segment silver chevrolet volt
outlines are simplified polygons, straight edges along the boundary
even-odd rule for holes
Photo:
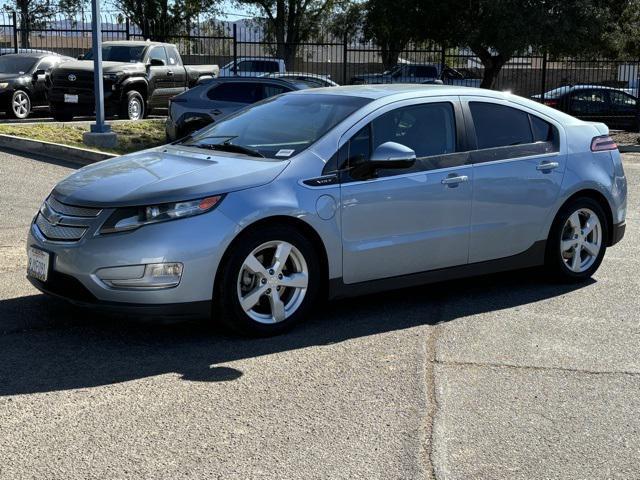
[[[586,280],[598,269],[606,250],[624,236],[627,186],[620,155],[604,124],[584,122],[536,102],[506,93],[460,87],[413,85],[373,85],[307,90],[274,97],[244,109],[176,143],[86,166],[57,184],[33,220],[27,242],[29,280],[40,290],[83,306],[143,315],[211,315],[240,333],[264,336],[281,332],[310,314],[315,301],[505,270],[544,265],[552,278],[573,282]]]

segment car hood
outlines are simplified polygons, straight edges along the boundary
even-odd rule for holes
[[[114,158],[82,168],[62,181],[54,189],[53,194],[60,202],[81,206],[109,207],[138,206],[188,200],[255,187],[271,182],[285,169],[290,161],[272,161],[233,154],[221,154],[177,146],[169,146]]]
[[[81,72],[93,72],[94,68],[93,60],[80,60],[78,61],[71,61],[62,63],[55,68],[56,71]],[[141,63],[113,62],[108,61],[103,61],[102,65],[104,73],[117,72],[125,70],[141,71],[145,71],[145,66]]]

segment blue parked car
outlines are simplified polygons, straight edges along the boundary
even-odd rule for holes
[[[597,270],[607,249],[624,235],[627,186],[620,155],[604,124],[585,122],[531,100],[488,90],[442,86],[387,85],[340,87],[299,91],[273,97],[245,108],[180,143],[120,157],[82,168],[58,184],[37,213],[28,236],[28,277],[39,290],[94,308],[152,314],[210,314],[241,333],[256,335],[278,334],[306,317],[318,300],[544,264],[551,277],[571,282],[585,281]]]

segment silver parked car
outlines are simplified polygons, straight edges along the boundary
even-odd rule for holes
[[[627,186],[620,155],[604,124],[587,123],[530,100],[504,93],[459,87],[390,85],[327,88],[294,92],[267,99],[234,114],[178,144],[135,153],[82,168],[55,186],[34,219],[27,242],[29,279],[40,290],[87,306],[160,315],[214,312],[214,316],[240,332],[257,335],[277,334],[306,317],[317,300],[544,264],[551,276],[567,281],[582,281],[594,274],[608,248],[624,235]]]

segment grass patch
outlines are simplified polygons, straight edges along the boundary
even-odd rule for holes
[[[126,154],[166,144],[164,120],[143,120],[137,121],[115,122],[111,124],[112,130],[118,134],[118,146],[113,149],[104,149],[103,151],[116,154]],[[90,131],[89,124],[76,124],[40,123],[42,124],[16,125],[0,125],[0,134],[4,134],[41,141],[45,141],[78,147],[89,148],[83,144],[82,139],[83,133]]]

